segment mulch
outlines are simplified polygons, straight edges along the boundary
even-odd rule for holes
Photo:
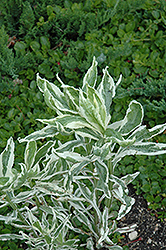
[[[135,203],[130,211],[118,224],[119,227],[122,227],[134,224],[138,224],[135,230],[138,234],[136,239],[132,241],[129,239],[128,234],[123,234],[124,237],[121,242],[121,246],[127,245],[128,246],[130,250],[166,250],[166,219],[162,220],[158,218],[157,213],[155,217],[151,215],[153,211],[149,210],[148,207],[146,200],[141,196],[135,194],[134,189],[133,190],[132,185],[128,187],[130,191],[129,195],[135,198]]]

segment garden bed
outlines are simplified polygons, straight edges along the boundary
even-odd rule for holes
[[[134,192],[134,188],[133,190],[132,186],[131,184],[129,188],[130,192],[130,196],[134,197],[135,199],[135,203],[132,208],[130,212],[119,222],[119,226],[126,226],[130,224],[137,224],[137,228],[135,230],[138,234],[136,239],[131,241],[128,234],[124,234],[124,238],[121,242],[122,246],[127,245],[129,246],[129,249],[136,250],[166,250],[166,219],[162,220],[158,218],[158,215],[154,213],[156,212],[148,209],[147,201],[141,196],[139,195],[137,196]],[[154,216],[151,216],[153,212]]]

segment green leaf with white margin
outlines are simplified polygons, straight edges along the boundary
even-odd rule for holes
[[[135,142],[134,144],[129,146],[125,148],[120,147],[112,162],[113,162],[114,166],[124,157],[127,155],[147,155],[152,156],[156,155],[165,154],[166,152],[166,143],[162,143],[146,142]]]
[[[89,161],[89,158],[87,157],[82,156],[78,153],[69,151],[66,151],[62,153],[61,152],[57,152],[57,151],[53,149],[53,153],[54,153],[60,158],[62,158],[70,162],[74,163],[78,162]]]
[[[90,221],[88,217],[84,212],[83,212],[79,210],[75,211],[77,210],[75,210],[74,211],[75,216],[78,221],[82,223],[87,227],[88,227],[88,228],[91,232],[92,234],[93,232],[93,236],[98,237],[98,236],[95,231],[94,229],[95,225],[94,220],[93,222],[94,218],[93,216]],[[76,208],[74,206],[74,210]]]
[[[129,107],[127,110],[126,114],[124,118],[121,122],[121,123],[120,127],[118,131],[121,132],[122,135],[126,135],[130,133],[134,130],[139,126],[142,124],[142,120],[143,120],[144,113],[142,105],[138,102],[134,100],[130,102]]]
[[[36,188],[39,192],[49,195],[54,195],[58,197],[61,197],[70,195],[72,193],[72,189],[71,192],[65,192],[67,191],[63,188],[59,186],[58,186],[56,182],[46,182],[40,181],[42,182],[37,181],[36,184]]]
[[[150,129],[148,129],[147,130],[146,125],[144,125],[139,127],[134,131],[133,132],[128,138],[129,139],[135,138],[136,139],[136,143],[137,142],[145,140],[148,140],[159,134],[163,133],[166,129],[166,123],[164,124],[157,125]]]
[[[71,132],[66,131],[63,126],[59,123],[57,123],[56,126],[49,125],[40,130],[36,131],[22,139],[18,138],[18,140],[20,143],[29,141],[30,140],[35,140],[44,139],[48,137],[53,137],[59,134],[60,133],[67,135],[69,135]]]
[[[101,242],[106,242],[111,245],[114,244],[109,238],[108,236],[109,232],[108,222],[109,218],[108,213],[108,209],[109,208],[105,207],[102,215],[102,220],[100,230],[100,237],[97,243],[97,245],[101,245],[103,243]]]
[[[101,212],[96,203],[95,189],[94,191],[93,189],[93,194],[90,190],[86,185],[78,181],[77,182],[78,187],[79,185],[79,189],[86,200],[86,201],[90,203],[95,210],[98,216],[99,222],[101,222]]]
[[[89,128],[79,128],[81,129],[77,129],[76,132],[77,134],[84,138],[94,139],[94,140],[98,141],[102,136],[103,135],[99,132],[93,129],[93,130]]]
[[[79,90],[71,86],[67,85],[64,84],[59,77],[57,73],[56,77],[57,75],[57,78],[62,85],[61,87],[63,88],[63,92],[69,107],[70,107],[70,109],[77,111],[79,110]]]
[[[0,235],[0,241],[13,240],[19,239],[20,240],[24,240],[24,239],[21,235],[13,234],[4,234]]]
[[[135,142],[135,138],[134,137],[131,139],[124,139],[121,134],[121,133],[113,129],[112,130],[109,126],[109,128],[107,128],[105,132],[106,140],[106,141],[112,143],[110,144],[114,143],[118,143],[120,146],[125,147],[129,145],[131,145]]]
[[[118,212],[118,217],[115,219],[119,220],[125,216],[127,214],[128,214],[135,202],[135,199],[126,195],[124,197],[126,204],[122,204],[119,211]]]
[[[7,177],[11,178],[13,177],[12,168],[14,161],[14,144],[13,139],[14,138],[10,137],[7,142],[6,148],[4,150],[0,155],[0,177]]]
[[[61,114],[61,112],[78,113],[75,111],[70,109],[68,105],[65,97],[64,94],[55,84],[51,83],[45,79],[42,79],[37,73],[37,83],[39,88],[41,92],[43,92],[46,103],[49,107],[57,112],[57,114]]]
[[[118,86],[121,81],[122,75],[120,75],[120,77],[116,85],[115,84],[113,78],[109,75],[108,70],[107,71],[108,66],[104,69],[103,70],[103,75],[102,80],[97,89],[98,93],[99,92],[103,99],[106,107],[107,115],[111,114],[110,113],[110,108],[112,101],[112,99],[115,95],[115,91],[117,86]]]
[[[87,85],[92,86],[90,87],[95,87],[97,80],[97,64],[98,64],[94,56],[93,59],[92,65],[88,70],[84,77],[83,82],[82,90],[86,92],[86,89]]]
[[[37,190],[30,190],[32,191],[27,191],[21,192],[17,195],[12,198],[12,201],[15,203],[20,203],[24,202],[24,201],[29,199],[33,197],[37,192]]]
[[[92,125],[98,132],[103,133],[104,133],[105,127],[102,120],[98,108],[96,111],[96,108],[91,102],[89,99],[85,98],[83,93],[80,89],[79,102],[80,110],[79,112],[80,116],[81,116],[86,119],[86,121]]]
[[[137,226],[137,224],[135,224],[121,228],[117,228],[115,231],[115,232],[124,233],[128,233],[134,231]]]
[[[75,181],[77,179],[77,175],[81,172],[82,172],[85,167],[91,162],[93,161],[91,160],[86,160],[78,163],[72,164],[72,168],[71,166],[70,170],[74,177],[73,177]]]
[[[126,186],[132,182],[139,174],[141,172],[136,172],[133,174],[129,174],[125,176],[124,175],[121,179],[125,184]]]
[[[105,164],[105,163],[99,160],[98,160],[94,162],[94,166],[95,165],[99,180],[98,178],[98,180],[97,189],[101,191],[103,191],[107,198],[111,198],[111,194],[108,186],[109,176],[108,168]]]
[[[131,210],[132,206],[135,202],[135,199],[128,196],[128,190],[127,186],[124,179],[124,182],[121,177],[121,179],[113,175],[110,176],[110,181],[114,182],[115,184],[113,186],[112,193],[114,197],[122,203],[122,204],[118,213],[117,221],[118,220],[119,220],[123,217]]]
[[[100,115],[102,126],[106,129],[107,126],[111,118],[110,114],[109,113],[107,114],[105,103],[103,98],[102,95],[100,95],[98,91],[93,88],[89,86],[87,86],[87,98],[91,103],[94,107],[97,113]]]
[[[59,152],[70,151],[74,151],[74,149],[81,146],[82,147],[84,147],[86,144],[83,138],[79,138],[79,137],[75,140],[71,140],[62,144],[58,142],[60,144],[58,148],[56,148],[56,151]],[[85,149],[86,151],[86,148]]]
[[[35,160],[36,150],[37,152],[37,146],[36,141],[28,141],[26,147],[24,154],[24,161],[27,167],[27,171],[28,170],[32,167]]]
[[[73,130],[79,128],[87,127],[93,129],[94,129],[92,125],[86,121],[86,119],[78,115],[74,115],[66,114],[65,115],[61,115],[56,117],[57,118],[47,119],[36,119],[39,121],[45,124],[50,125],[56,126],[57,124],[61,124],[62,126],[66,128],[73,129]]]
[[[48,142],[38,149],[38,151],[36,152],[34,165],[40,161],[41,159],[45,157],[47,152],[55,145],[55,141],[48,141]]]

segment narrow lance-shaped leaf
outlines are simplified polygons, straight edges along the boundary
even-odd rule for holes
[[[80,90],[79,102],[80,108],[79,114],[84,118],[85,118],[87,122],[93,126],[96,130],[102,133],[104,133],[105,127],[103,125],[103,121],[102,123],[101,117],[98,111],[95,107],[91,102],[89,99],[85,98],[83,92]]]
[[[119,211],[118,210],[118,215],[117,220],[119,220],[124,217],[128,212],[129,214],[129,212],[134,204],[135,203],[135,199],[131,197],[127,196],[125,196],[125,198],[126,204],[122,204]]]
[[[102,221],[100,231],[100,237],[97,243],[99,245],[103,243],[101,242],[106,242],[111,245],[115,244],[110,240],[108,236],[109,232],[108,221],[109,217],[108,216],[108,209],[109,208],[105,207],[102,215]]]
[[[60,133],[69,135],[71,133],[67,131],[66,131],[63,126],[59,123],[57,123],[56,126],[53,126],[49,125],[40,130],[36,131],[22,139],[18,138],[18,140],[20,143],[29,141],[30,140],[35,140],[44,139],[48,137],[53,137],[59,134]]]
[[[98,216],[99,222],[101,221],[101,213],[96,203],[95,190],[93,190],[93,193],[91,192],[89,188],[82,183],[77,181],[77,183],[82,194],[87,201],[88,202],[90,203],[95,210]]]
[[[79,110],[79,90],[74,88],[74,87],[68,85],[62,84],[62,86],[65,98],[66,98],[69,108],[74,110],[77,111]],[[59,81],[59,76],[58,79]]]
[[[78,128],[76,131],[77,134],[84,138],[87,138],[96,140],[96,141],[100,139],[102,135],[100,132],[93,130],[89,128]]]
[[[97,64],[98,64],[94,56],[93,59],[92,65],[88,70],[84,77],[83,82],[82,90],[85,91],[86,91],[86,85],[88,85],[94,87],[95,87],[97,79]]]
[[[166,123],[164,124],[157,125],[150,129],[148,129],[147,130],[146,125],[144,125],[139,127],[134,131],[133,132],[128,138],[129,139],[136,138],[134,139],[138,142],[145,140],[148,140],[159,134],[160,134],[166,130]]]
[[[116,165],[118,161],[119,161],[124,157],[127,155],[156,155],[165,154],[166,152],[166,144],[162,143],[146,142],[135,142],[134,144],[125,148],[119,148],[119,150],[115,156],[113,160],[114,167]]]
[[[46,154],[50,149],[51,148],[54,146],[55,142],[56,141],[48,141],[48,142],[38,149],[38,151],[36,152],[34,165],[40,161],[40,160],[46,156]]]
[[[1,236],[0,234],[0,239],[1,241],[12,240],[17,240],[15,239],[23,240],[24,239],[21,235],[13,234],[2,234]]]
[[[12,178],[13,177],[12,168],[14,161],[14,144],[12,136],[10,139],[8,139],[6,147],[2,153],[0,155],[0,177],[8,177]]]
[[[39,88],[41,92],[43,92],[46,103],[51,109],[53,109],[59,114],[62,112],[68,112],[75,113],[75,111],[70,109],[67,103],[63,93],[55,84],[51,83],[45,79],[42,79],[37,73],[37,83]]]
[[[35,155],[37,150],[37,146],[36,141],[28,141],[26,147],[24,155],[24,160],[28,170],[29,169],[32,167],[32,166],[35,160]]]
[[[76,219],[80,221],[81,223],[85,224],[86,227],[88,227],[88,229],[92,232],[95,237],[99,237],[98,236],[94,230],[93,226],[95,226],[95,224],[93,220],[95,219],[92,217],[91,220],[89,219],[87,215],[83,212],[79,210],[75,211],[74,212],[74,213],[76,217]]]
[[[121,82],[122,74],[120,77],[116,85],[115,84],[113,79],[108,72],[108,65],[103,71],[103,75],[102,80],[97,89],[97,90],[103,98],[103,99],[105,103],[107,114],[108,116],[110,113],[110,107],[112,102],[112,98],[115,96],[115,92],[116,88],[119,84]]]
[[[39,119],[37,120],[45,124],[55,126],[58,124],[60,124],[64,127],[66,128],[73,129],[73,130],[79,128],[87,127],[93,129],[93,126],[89,123],[86,120],[86,119],[78,115],[74,115],[66,114],[65,115],[61,115],[56,117],[57,118],[47,119]]]
[[[103,98],[102,95],[99,94],[98,91],[93,88],[89,86],[87,86],[87,99],[91,102],[95,109],[98,114],[99,114],[102,126],[106,129],[107,126],[109,122],[111,117],[109,113],[107,113],[105,103]]]
[[[108,185],[109,176],[108,169],[108,167],[104,164],[105,163],[98,160],[97,159],[94,164],[96,168],[97,172],[99,178],[97,188],[102,191],[104,191],[104,195],[105,194],[107,198],[111,198],[111,195]]]

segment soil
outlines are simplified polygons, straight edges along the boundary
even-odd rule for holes
[[[138,234],[136,239],[131,241],[128,236],[128,234],[123,234],[124,238],[121,242],[121,246],[127,245],[131,250],[166,250],[166,219],[162,221],[162,220],[158,219],[158,216],[152,216],[152,211],[149,210],[148,207],[146,200],[142,197],[136,195],[132,186],[133,185],[129,185],[129,189],[130,191],[129,195],[135,198],[135,203],[130,211],[118,224],[119,227],[122,227],[134,224],[138,224],[135,230]]]

